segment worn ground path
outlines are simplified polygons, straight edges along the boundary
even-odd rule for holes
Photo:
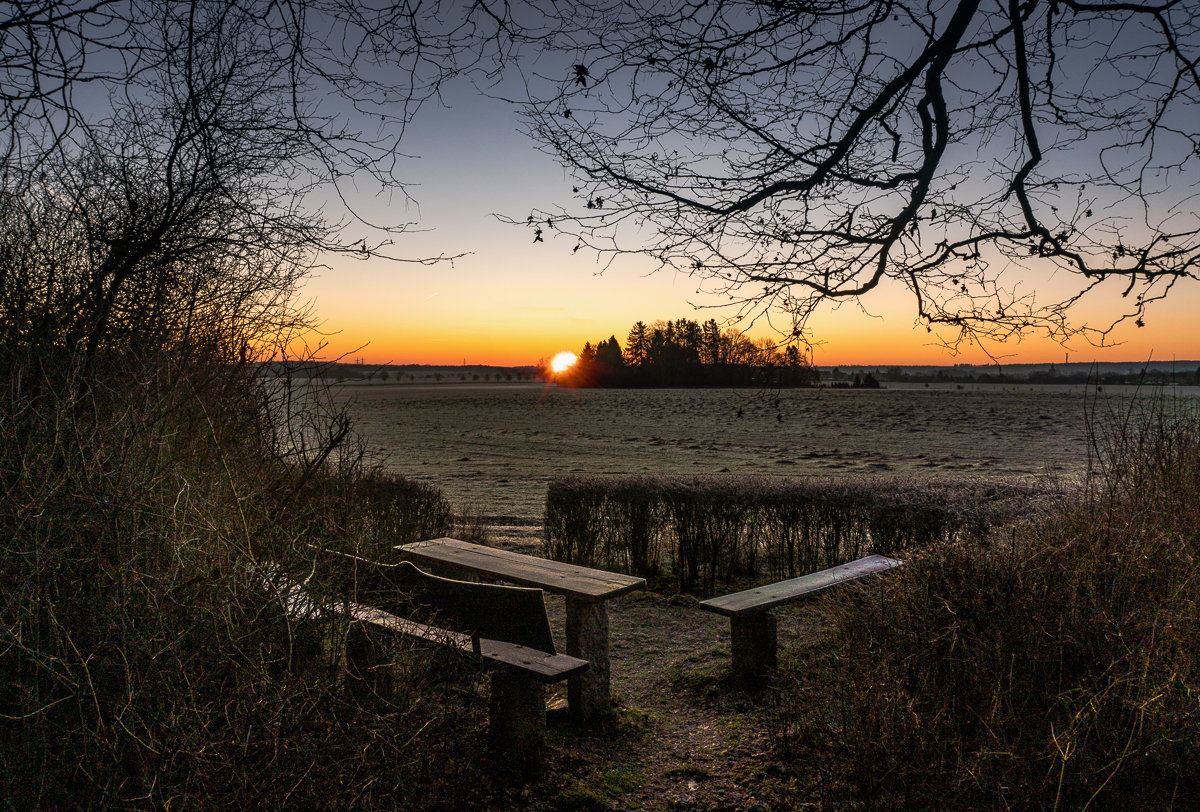
[[[729,620],[697,608],[696,600],[685,595],[673,598],[651,592],[635,592],[609,603],[613,713],[595,726],[581,730],[552,718],[544,777],[508,794],[497,806],[554,810],[682,810],[735,812],[815,808],[819,795],[811,784],[772,754],[770,734],[775,696],[771,690],[746,694],[729,683]],[[813,611],[797,606],[780,612],[780,651],[812,649],[821,645],[822,632]],[[564,600],[547,595],[547,611],[558,636],[563,632]]]

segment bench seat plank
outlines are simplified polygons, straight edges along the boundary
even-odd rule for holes
[[[547,591],[585,601],[604,601],[644,587],[645,579],[583,567],[482,546],[449,538],[399,545],[397,550],[407,558],[434,565],[450,565],[466,569],[483,576],[525,586],[541,588]]]
[[[442,644],[468,652],[473,650],[471,635],[454,632],[403,618],[372,607],[347,601],[344,607],[346,613],[355,620],[382,628],[392,632],[422,639]]]
[[[589,661],[560,654],[550,654],[526,647],[492,640],[482,639],[481,644],[481,654],[484,659],[544,683],[551,684],[585,672],[589,669]]]
[[[554,683],[586,671],[590,665],[586,660],[559,654],[552,654],[520,645],[485,638],[480,640],[480,654],[485,660],[519,672],[539,682]],[[346,612],[356,620],[396,633],[428,640],[460,649],[466,652],[472,652],[472,641],[469,635],[452,632],[399,617],[375,608],[350,602],[346,606]]]
[[[701,608],[723,615],[734,617],[765,611],[777,606],[806,599],[837,585],[875,573],[882,572],[901,565],[901,561],[880,555],[874,555],[797,578],[706,600],[700,603]]]

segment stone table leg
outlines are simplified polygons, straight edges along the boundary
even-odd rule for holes
[[[567,655],[587,660],[590,668],[585,672],[570,678],[568,684],[569,713],[572,720],[578,723],[587,723],[595,713],[606,710],[609,705],[610,693],[609,628],[607,608],[605,602],[586,602],[567,596],[566,601],[566,629]]]

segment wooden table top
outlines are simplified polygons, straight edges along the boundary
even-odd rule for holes
[[[541,588],[551,593],[560,594],[585,601],[604,601],[645,586],[645,579],[588,568],[478,545],[450,538],[442,538],[396,546],[396,550],[409,560],[432,565],[452,565],[486,576],[516,584]]]

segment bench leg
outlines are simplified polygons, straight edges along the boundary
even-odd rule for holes
[[[491,676],[491,691],[488,745],[491,752],[507,764],[520,769],[536,766],[540,761],[546,727],[546,685],[502,669],[496,669]]]
[[[328,664],[329,659],[325,654],[325,640],[329,635],[328,624],[322,620],[303,619],[289,621],[290,666],[293,671],[299,673],[319,668]]]
[[[569,714],[572,721],[582,724],[587,722],[597,713],[609,708],[610,694],[609,630],[608,614],[605,602],[585,602],[567,596],[566,601],[566,629],[567,655],[587,660],[589,664],[588,671],[568,679]]]
[[[360,623],[352,623],[347,631],[345,643],[346,686],[362,706],[371,706],[379,697],[391,697],[394,693],[394,674],[391,661],[391,652],[378,635],[373,635]]]
[[[735,680],[752,686],[762,684],[768,672],[777,666],[777,619],[772,613],[764,611],[730,618],[731,629],[732,667]]]

